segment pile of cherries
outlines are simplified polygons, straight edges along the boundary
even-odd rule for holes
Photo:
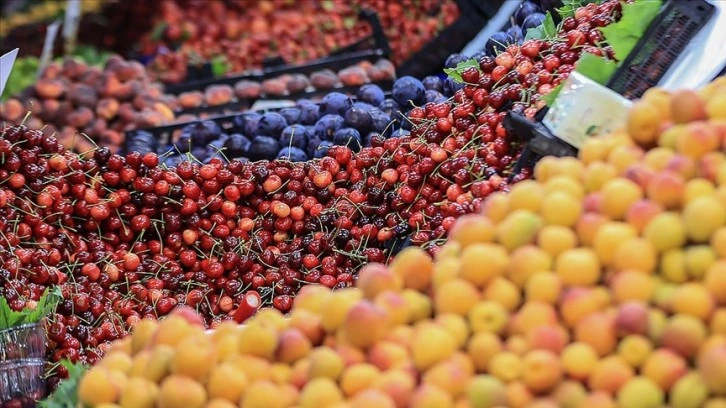
[[[20,125],[0,130],[0,266],[0,292],[16,311],[37,301],[46,287],[60,285],[64,298],[49,326],[51,358],[95,363],[109,341],[123,337],[141,318],[166,316],[176,305],[185,304],[202,312],[211,328],[224,320],[244,321],[261,305],[270,305],[287,313],[300,286],[313,283],[335,288],[354,285],[356,271],[366,262],[385,262],[404,244],[422,245],[434,254],[457,217],[477,210],[484,199],[494,191],[508,191],[510,183],[529,177],[532,169],[525,169],[510,180],[508,175],[523,146],[508,136],[501,123],[507,108],[532,116],[541,104],[541,94],[564,79],[571,70],[568,53],[590,52],[587,46],[570,42],[570,30],[561,42],[533,40],[511,47],[496,58],[482,58],[479,69],[471,68],[461,74],[466,84],[451,101],[414,108],[404,120],[410,121],[411,135],[396,138],[372,137],[371,146],[355,153],[343,146],[330,147],[325,158],[299,163],[282,160],[252,163],[212,161],[206,164],[187,161],[174,168],[165,168],[154,153],[111,154],[107,147],[97,148],[89,158],[67,151],[55,138]],[[615,13],[619,3],[615,0],[593,7],[597,13]],[[580,22],[579,33],[592,23]]]

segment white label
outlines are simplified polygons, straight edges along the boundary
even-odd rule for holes
[[[253,110],[260,110],[277,109],[291,107],[295,107],[295,102],[290,100],[257,100],[250,109]]]
[[[19,47],[13,50],[0,57],[0,96],[2,96],[4,89],[6,85],[11,72],[19,50]]]
[[[556,136],[562,140],[579,149],[588,137],[617,130],[625,125],[628,109],[633,105],[630,101],[615,92],[576,72],[572,72],[565,82],[561,91],[543,120],[543,124]]]
[[[80,20],[81,10],[81,5],[80,0],[68,0],[65,15],[63,31],[63,37],[66,39],[70,38],[76,35],[77,28]]]
[[[39,78],[46,67],[50,61],[53,55],[53,51],[55,39],[59,30],[61,22],[60,21],[56,21],[48,26],[45,39],[43,48],[40,59],[38,70],[36,77]]]

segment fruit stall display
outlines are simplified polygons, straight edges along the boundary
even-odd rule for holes
[[[79,152],[90,152],[95,144],[110,147],[114,153],[124,144],[126,131],[194,120],[202,114],[232,107],[237,112],[259,99],[290,97],[290,93],[300,95],[313,95],[327,89],[356,89],[360,85],[371,82],[390,83],[395,77],[395,69],[387,59],[381,59],[374,63],[359,63],[342,69],[337,73],[327,69],[313,72],[309,77],[301,74],[283,75],[258,82],[242,80],[234,85],[211,85],[203,91],[184,92],[178,95],[165,94],[161,84],[152,82],[142,64],[114,56],[103,63],[104,67],[89,65],[78,59],[67,59],[59,63],[53,63],[43,71],[41,78],[17,95],[0,104],[0,119],[15,125],[25,121],[27,112],[32,113],[25,123],[31,129],[43,129],[45,134],[57,134],[62,144]],[[24,59],[30,67],[29,75],[33,76],[33,60]]]
[[[522,145],[508,136],[500,123],[508,108],[531,116],[545,102],[540,98],[571,73],[578,54],[592,49],[579,43],[589,38],[562,31],[562,40],[534,39],[454,72],[465,84],[450,100],[426,103],[426,88],[434,79],[399,78],[391,95],[409,114],[398,118],[402,131],[397,134],[370,134],[370,147],[355,147],[358,132],[342,126],[366,117],[343,95],[317,107],[330,115],[320,127],[323,138],[351,146],[329,146],[323,158],[302,162],[278,160],[245,163],[214,157],[202,164],[190,155],[175,167],[163,166],[166,156],[132,151],[121,157],[102,145],[83,157],[71,152],[56,138],[24,126],[6,127],[0,140],[2,225],[3,293],[15,311],[38,298],[47,286],[59,285],[64,298],[49,330],[51,360],[95,362],[108,342],[123,337],[139,319],[164,316],[180,303],[198,309],[210,327],[229,319],[243,320],[262,303],[287,313],[299,288],[311,282],[336,289],[353,285],[358,268],[369,262],[385,262],[406,244],[421,245],[435,255],[456,218],[477,210],[492,191],[509,192],[510,184],[530,177],[530,168],[509,180],[508,173]],[[275,155],[282,142],[260,132],[283,135],[288,121],[280,114],[260,117],[254,127],[243,114],[245,134],[264,151]],[[115,92],[125,91],[142,80],[121,81],[144,73],[135,64],[116,59],[108,63],[115,75],[101,75]],[[616,20],[621,4],[612,0],[586,7],[591,16],[606,15]],[[203,128],[187,139],[203,138],[204,144],[217,136]],[[52,80],[36,83],[36,88],[58,84]],[[298,143],[291,129],[287,143]]]
[[[0,292],[13,312],[33,307],[51,287],[63,297],[47,323],[50,390],[70,375],[48,404],[103,406],[185,406],[187,400],[202,406],[259,406],[578,406],[657,406],[718,400],[723,356],[723,279],[720,262],[726,218],[722,191],[725,84],[721,78],[698,93],[652,90],[631,110],[626,131],[589,141],[577,159],[544,159],[537,167],[511,173],[526,142],[505,131],[502,120],[511,111],[532,119],[553,97],[570,72],[614,67],[628,55],[614,36],[644,3],[609,0],[567,9],[557,26],[549,15],[523,39],[472,59],[452,56],[446,78],[402,76],[393,83],[389,93],[371,83],[345,94],[336,89],[316,100],[298,100],[293,107],[246,112],[183,123],[213,106],[263,84],[211,87],[202,92],[167,96],[142,65],[113,56],[102,69],[70,60],[50,66],[31,90],[1,106],[3,118],[14,118],[0,133]],[[341,373],[357,364],[366,364],[363,382],[347,390]],[[284,94],[295,78],[291,73],[272,88]],[[222,390],[217,383],[228,376],[236,381]],[[488,337],[483,345],[473,341],[480,332]],[[158,139],[158,130],[169,129],[168,139]],[[202,328],[216,329],[201,337]]]
[[[137,322],[130,336],[114,341],[96,365],[65,384],[55,403],[80,403],[84,406],[255,407],[617,407],[628,408],[693,407],[722,407],[726,401],[726,132],[726,78],[720,78],[697,92],[651,90],[629,110],[626,129],[585,141],[577,158],[544,158],[534,169],[536,179],[515,184],[509,193],[495,192],[484,201],[481,211],[460,217],[453,225],[448,240],[432,258],[425,250],[411,246],[397,255],[388,265],[369,261],[359,272],[356,287],[330,291],[322,285],[305,287],[294,300],[288,316],[273,308],[262,311],[242,325],[222,323],[211,333],[205,332],[205,318],[182,307],[160,322],[150,319]]]

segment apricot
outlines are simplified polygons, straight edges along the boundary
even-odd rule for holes
[[[104,367],[94,367],[86,373],[80,381],[78,387],[78,398],[80,403],[85,404],[92,405],[115,402],[121,394],[121,388],[114,382],[111,370]]]
[[[389,322],[386,310],[366,300],[359,302],[350,309],[344,321],[342,329],[347,341],[356,346],[362,348],[368,347],[375,343],[384,337],[388,328]]]
[[[207,393],[204,387],[199,383],[188,377],[180,375],[170,375],[161,382],[159,393],[159,398],[156,405],[160,408],[171,408],[183,406],[193,408],[203,408],[207,400]]]
[[[673,121],[676,123],[686,123],[706,119],[707,115],[704,102],[696,91],[684,89],[673,92],[671,96],[671,110]]]
[[[507,405],[506,385],[502,381],[490,375],[478,375],[472,379],[467,388],[467,398],[472,408],[490,408]]]
[[[632,106],[627,116],[627,130],[629,134],[635,142],[644,147],[651,147],[657,140],[661,122],[661,115],[657,106],[646,99],[642,99]]]
[[[225,400],[236,404],[241,398],[248,386],[249,381],[245,373],[230,363],[224,363],[213,368],[209,377],[207,384],[207,391],[210,399],[217,398]]]
[[[300,393],[299,400],[299,404],[301,408],[309,408],[328,407],[343,400],[343,396],[342,393],[335,382],[328,378],[321,377],[323,378],[315,378],[308,382],[303,388]]]
[[[712,347],[704,351],[698,358],[697,362],[698,370],[704,382],[711,392],[717,395],[726,395],[726,382],[723,381],[726,376],[726,345],[722,345]]]
[[[653,345],[647,337],[639,335],[629,335],[621,339],[617,347],[617,355],[634,368],[639,368],[650,354],[653,349]]]
[[[557,256],[555,263],[555,271],[562,280],[564,284],[576,286],[586,286],[596,284],[600,278],[600,262],[595,251],[584,247],[579,248],[575,248],[564,251]]]
[[[206,104],[210,106],[217,106],[226,104],[232,101],[234,94],[232,87],[228,85],[211,85],[205,90],[204,97]]]
[[[509,257],[505,248],[499,245],[493,244],[480,244],[476,243],[463,248],[460,258],[460,263],[459,276],[478,287],[483,287],[497,277],[503,275],[509,263]]]
[[[547,303],[554,304],[558,301],[562,292],[563,285],[562,280],[559,276],[554,273],[546,271],[534,273],[527,281],[524,288],[525,296],[528,301],[539,301]]]
[[[661,348],[656,350],[648,356],[641,367],[640,374],[655,382],[661,389],[668,391],[678,379],[687,373],[688,369],[687,363],[685,359],[669,349]]]
[[[472,360],[472,362],[478,372],[484,372],[487,368],[491,358],[503,350],[502,342],[496,334],[489,332],[479,332],[473,334],[466,345],[466,350]]]
[[[371,300],[380,293],[388,290],[395,291],[400,290],[403,282],[401,277],[384,265],[377,263],[367,263],[360,271],[358,275],[357,287],[362,291],[365,298]]]
[[[337,381],[344,368],[344,362],[340,355],[331,348],[326,346],[321,346],[314,349],[310,354],[308,358],[310,359],[309,378],[325,377]]]
[[[411,355],[414,365],[420,370],[424,370],[432,366],[437,363],[446,359],[452,355],[456,349],[456,339],[443,328],[432,325],[427,325],[418,329],[414,335],[411,346]]]
[[[634,369],[620,357],[616,355],[611,355],[597,362],[593,367],[588,380],[588,385],[590,389],[594,390],[607,392],[611,394],[615,393],[635,375]]]
[[[454,402],[452,396],[435,385],[426,383],[418,385],[412,394],[409,401],[409,406],[421,408],[454,408]]]
[[[715,231],[726,223],[726,207],[719,200],[712,196],[701,196],[693,199],[686,204],[683,211],[683,218],[687,236],[694,242],[708,242]]]
[[[505,276],[520,288],[525,286],[530,277],[537,272],[551,270],[553,262],[553,258],[545,251],[533,245],[524,245],[514,250],[509,258],[508,267]]]
[[[688,282],[676,287],[672,297],[671,307],[675,313],[682,313],[691,315],[705,321],[709,317],[715,306],[715,302],[712,295],[702,283]]]
[[[691,372],[680,378],[672,387],[669,394],[669,399],[670,405],[674,408],[696,408],[703,407],[709,395],[709,391],[700,374],[696,372]]]
[[[345,368],[340,378],[340,387],[346,397],[350,397],[365,389],[366,389],[372,386],[380,375],[380,370],[374,365],[367,363],[358,363]]]
[[[610,353],[614,350],[617,341],[616,337],[614,319],[602,312],[599,312],[588,315],[578,322],[575,328],[574,339],[591,344],[600,356],[604,356]]]
[[[551,350],[537,349],[528,352],[524,355],[522,381],[532,391],[539,393],[550,390],[561,380],[562,374],[562,369],[558,357]]]
[[[542,219],[536,214],[526,210],[514,210],[503,220],[498,224],[496,233],[497,241],[510,251],[516,248],[533,242],[542,225]]]
[[[428,287],[431,281],[433,273],[433,265],[431,257],[424,250],[419,247],[412,246],[403,249],[394,259],[388,267],[394,274],[402,278],[404,287],[416,290],[423,290]],[[460,218],[453,228],[461,222]]]
[[[466,315],[475,305],[478,301],[480,296],[475,286],[466,280],[457,278],[449,281],[445,283],[438,289],[434,295],[434,307],[437,313],[453,313],[461,315]]]
[[[618,406],[622,408],[659,408],[663,406],[665,399],[664,391],[653,381],[646,377],[637,376],[633,378],[620,388],[617,394],[617,398]]]

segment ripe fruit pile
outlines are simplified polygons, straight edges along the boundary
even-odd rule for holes
[[[155,33],[151,33],[141,40],[142,52],[148,55],[156,54],[160,47],[178,48],[177,52],[167,50],[156,55],[150,66],[156,78],[166,83],[178,83],[185,79],[188,62],[198,58],[209,61],[222,55],[233,73],[261,67],[264,59],[278,54],[288,63],[298,63],[328,56],[337,49],[350,45],[370,34],[370,25],[357,17],[359,10],[366,9],[376,11],[392,48],[392,62],[399,64],[420,49],[440,31],[458,18],[458,8],[454,0],[408,0],[393,3],[383,0],[360,0],[353,2],[337,0],[314,2],[258,1],[242,0],[219,2],[192,1],[182,5],[179,0],[162,2],[157,25],[163,29],[161,38],[154,38]]]
[[[0,273],[2,293],[16,310],[38,298],[46,286],[60,285],[65,297],[50,331],[52,360],[95,361],[104,343],[124,336],[127,329],[143,318],[163,317],[179,303],[198,309],[209,326],[230,319],[243,320],[264,303],[287,313],[301,285],[315,282],[331,288],[352,286],[357,270],[367,262],[386,262],[406,241],[436,253],[456,218],[476,210],[493,190],[509,191],[508,171],[520,152],[518,144],[507,136],[501,124],[505,98],[517,101],[512,107],[533,115],[541,86],[537,83],[526,89],[515,83],[521,74],[509,58],[530,58],[551,74],[541,59],[559,58],[549,50],[560,43],[533,40],[493,61],[482,59],[481,71],[472,67],[461,74],[469,84],[454,93],[453,101],[427,103],[422,107],[412,107],[407,117],[397,116],[403,128],[410,128],[410,135],[370,135],[370,146],[355,152],[344,146],[330,146],[324,158],[297,163],[286,160],[252,163],[235,161],[225,164],[216,157],[203,164],[188,161],[167,169],[155,153],[116,155],[104,147],[95,150],[92,158],[82,158],[66,150],[57,140],[21,126],[4,129],[0,140],[0,233],[0,260],[6,269]],[[439,95],[435,82],[403,77],[394,86],[392,99],[423,104],[428,95]],[[618,3],[612,0],[597,9],[612,12]],[[494,85],[492,78],[508,68],[513,70]],[[532,172],[527,169],[511,181],[526,179]],[[569,72],[547,77],[554,82],[562,80]],[[538,55],[523,53],[534,46],[544,52]]]
[[[362,268],[356,287],[331,292],[322,286],[306,286],[297,297],[288,319],[272,308],[259,313],[244,326],[225,324],[209,335],[186,309],[160,323],[142,320],[131,336],[112,345],[109,354],[80,381],[78,397],[85,406],[140,403],[160,407],[349,407],[604,407],[641,408],[722,407],[726,399],[726,281],[726,77],[698,92],[650,90],[629,114],[628,131],[587,141],[579,158],[545,158],[534,170],[539,181],[525,181],[512,187],[511,194],[495,193],[484,202],[482,213],[463,216],[454,224],[449,241],[433,258],[416,246],[401,252],[388,267],[372,262]]]
[[[174,120],[173,110],[178,105],[175,97],[164,94],[161,86],[150,81],[144,67],[138,62],[126,61],[118,57],[111,57],[104,68],[94,67],[72,59],[67,59],[62,65],[53,63],[48,66],[39,80],[17,98],[11,98],[0,106],[0,120],[15,124],[23,122],[30,111],[31,115],[26,124],[33,129],[42,129],[46,135],[56,134],[62,145],[80,152],[92,150],[94,142],[117,151],[123,144],[125,130],[157,126],[170,123]],[[93,142],[82,136],[79,131],[91,138]]]

